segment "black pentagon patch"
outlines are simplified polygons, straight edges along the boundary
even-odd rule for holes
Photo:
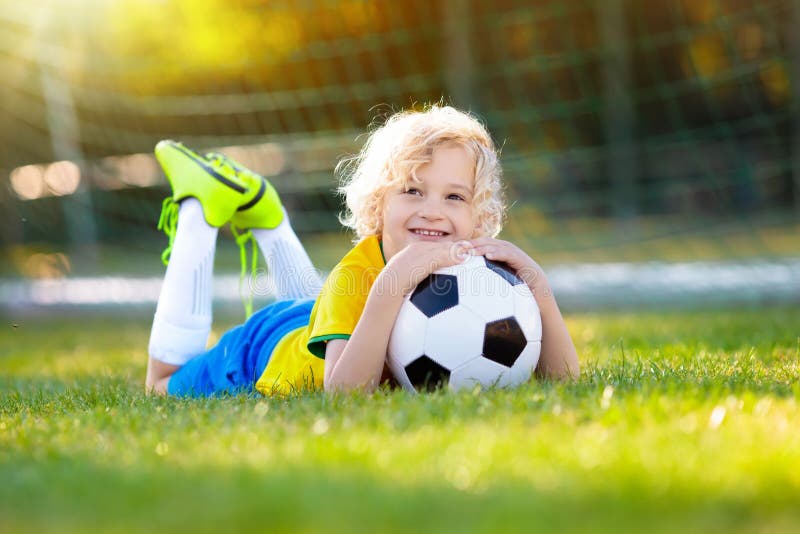
[[[457,278],[453,275],[439,274],[431,274],[417,286],[410,297],[410,301],[423,313],[429,318],[438,314],[457,305],[459,301],[458,296]]]
[[[418,390],[433,391],[439,388],[447,385],[450,377],[450,371],[437,363],[425,355],[424,355],[405,366],[406,373],[413,386]]]
[[[513,286],[524,283],[513,271],[507,264],[491,260],[484,258],[487,267],[499,275],[510,284]]]
[[[507,367],[512,367],[515,362],[527,345],[527,340],[515,317],[509,317],[507,318],[490,322],[486,324],[484,337],[483,352],[484,357]]]

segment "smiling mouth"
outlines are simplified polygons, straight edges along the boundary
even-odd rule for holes
[[[442,237],[450,234],[446,232],[432,230],[418,229],[412,229],[409,231],[416,235],[432,237]]]

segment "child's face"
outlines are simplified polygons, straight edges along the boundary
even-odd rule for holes
[[[457,241],[471,238],[477,226],[472,205],[474,185],[474,162],[462,147],[443,145],[434,150],[431,162],[420,167],[417,171],[417,176],[421,181],[410,180],[406,187],[400,186],[387,192],[384,201],[382,241],[384,255],[387,261],[395,254],[414,241]]]

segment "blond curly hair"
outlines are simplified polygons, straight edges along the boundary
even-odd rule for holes
[[[427,106],[421,111],[412,110],[395,113],[381,126],[373,130],[359,153],[342,159],[336,166],[336,174],[341,182],[337,192],[345,197],[346,211],[339,216],[340,223],[356,232],[357,240],[372,235],[380,235],[383,230],[383,206],[386,192],[395,187],[407,186],[410,180],[419,181],[415,173],[421,166],[432,161],[434,149],[444,145],[459,146],[465,149],[475,163],[475,181],[472,205],[477,220],[475,236],[496,236],[502,228],[506,207],[502,186],[502,171],[499,161],[499,152],[486,129],[476,117],[451,107],[435,104]]]

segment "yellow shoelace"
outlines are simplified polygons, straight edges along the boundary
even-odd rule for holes
[[[161,258],[162,262],[165,266],[168,264],[174,242],[177,226],[179,207],[178,203],[175,202],[172,197],[166,197],[163,202],[157,229],[163,231],[167,236],[169,240],[168,245],[162,253]]]
[[[253,310],[253,292],[252,287],[253,277],[256,276],[258,265],[258,249],[256,241],[252,233],[249,229],[239,233],[235,226],[231,225],[231,231],[239,248],[240,254],[240,263],[241,267],[240,274],[239,289],[240,297],[245,308],[246,318],[251,317]],[[247,244],[251,244],[251,272],[248,276],[247,269]],[[246,278],[249,281],[246,295],[242,288]]]

